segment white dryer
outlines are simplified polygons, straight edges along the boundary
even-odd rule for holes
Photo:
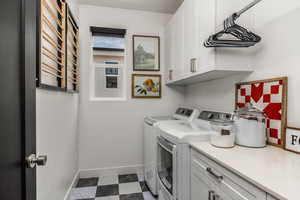
[[[145,181],[152,194],[157,197],[157,182],[158,184],[157,175],[157,137],[158,125],[166,122],[171,123],[177,123],[185,121],[192,121],[199,115],[199,111],[197,109],[187,108],[178,108],[173,116],[161,116],[151,117],[149,116],[144,118],[144,175]]]

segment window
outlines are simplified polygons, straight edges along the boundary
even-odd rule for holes
[[[106,79],[106,88],[118,88],[118,81],[117,77],[107,76]]]
[[[93,62],[92,67],[91,88],[92,100],[125,100],[126,94],[126,79],[125,75],[126,70],[125,65],[125,36],[126,30],[122,29],[101,28],[97,27],[91,27],[92,37],[92,51],[93,53],[92,58]]]
[[[107,36],[103,36],[99,35],[101,36],[94,36],[93,39],[93,49],[96,50],[111,50],[120,51],[124,51],[125,47],[124,38],[115,37]]]
[[[111,68],[105,68],[106,78],[106,88],[118,88],[118,82],[119,72],[119,68],[113,68],[109,67]]]

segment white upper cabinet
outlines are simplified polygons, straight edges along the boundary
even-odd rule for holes
[[[166,57],[167,61],[166,61],[168,73],[169,74],[167,82],[169,80],[171,75],[173,77],[170,79],[178,79],[184,72],[184,9],[183,4],[177,11],[167,25],[166,30]]]
[[[166,53],[172,55],[167,57],[167,68],[172,70],[172,74],[168,76],[167,85],[184,85],[216,79],[236,74],[252,72],[251,62],[251,52],[249,48],[208,48],[204,47],[203,43],[211,35],[223,29],[223,21],[232,14],[238,11],[250,2],[250,0],[241,1],[239,0],[185,0],[181,6],[174,15],[171,20],[166,29],[167,37],[173,37],[168,39]],[[241,17],[238,23],[248,28],[253,26],[251,11]]]

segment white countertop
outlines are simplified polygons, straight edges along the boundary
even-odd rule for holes
[[[243,178],[254,184],[258,187],[277,198],[291,200],[300,200],[300,155],[293,153],[271,146],[267,146],[266,148],[256,149],[242,147],[238,146],[228,149],[217,148],[210,145],[209,142],[190,142],[191,146],[212,159]]]

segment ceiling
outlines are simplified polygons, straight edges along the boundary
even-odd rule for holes
[[[179,6],[180,6],[183,1],[184,0],[80,0],[78,1],[82,4],[86,4],[98,6],[112,7],[117,8],[132,9],[150,11],[154,12],[169,13],[174,13]]]

